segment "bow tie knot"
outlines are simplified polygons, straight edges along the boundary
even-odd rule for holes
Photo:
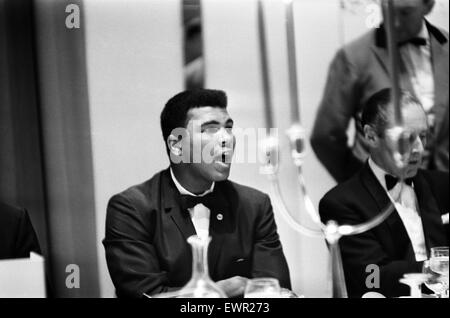
[[[410,39],[400,42],[399,45],[400,46],[402,46],[408,44],[412,44],[416,46],[425,46],[427,44],[427,40],[425,38],[419,37],[415,37]]]
[[[389,191],[394,188],[399,181],[399,178],[387,174],[386,176],[385,174],[386,187],[388,191]],[[411,178],[409,178],[404,180],[404,183],[410,186],[412,185],[413,179]]]
[[[182,210],[186,210],[194,207],[199,204],[202,204],[210,209],[211,209],[214,200],[213,196],[213,192],[208,194],[204,196],[181,195],[180,202]]]

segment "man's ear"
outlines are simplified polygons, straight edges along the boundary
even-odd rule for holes
[[[172,154],[176,156],[181,156],[182,154],[182,144],[180,140],[175,136],[171,134],[167,139],[167,145],[170,152]]]
[[[372,126],[366,124],[363,128],[364,132],[364,135],[366,140],[371,147],[378,147],[379,140],[379,136],[378,135]]]

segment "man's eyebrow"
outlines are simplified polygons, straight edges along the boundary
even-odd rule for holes
[[[201,127],[202,126],[215,125],[219,125],[221,124],[217,121],[215,120],[212,120],[202,123]]]
[[[220,125],[221,123],[219,121],[215,120],[209,120],[211,121],[207,121],[201,124],[203,125],[200,126],[204,127],[202,126],[215,125]],[[226,122],[225,124],[234,124],[234,122],[230,117]]]

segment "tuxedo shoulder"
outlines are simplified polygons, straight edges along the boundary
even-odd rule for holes
[[[439,30],[446,39],[448,43],[449,37],[449,33],[448,31],[444,29],[439,27],[438,30],[439,28]]]
[[[123,202],[129,204],[136,205],[140,205],[144,204],[147,205],[155,200],[156,200],[156,196],[160,193],[159,189],[160,183],[160,179],[163,171],[159,172],[149,179],[141,183],[133,185],[122,191],[114,195],[110,198],[109,203],[110,204],[117,202]]]
[[[347,51],[351,51],[355,49],[359,49],[362,47],[369,47],[375,43],[376,29],[372,29],[362,34],[354,39],[350,41],[342,47]]]
[[[342,47],[341,50],[346,56],[348,60],[357,63],[361,60],[367,61],[367,53],[375,43],[375,31],[371,30],[366,32]]]
[[[421,174],[425,176],[425,177],[439,179],[448,179],[449,175],[449,172],[444,171],[432,170],[419,170]]]
[[[420,174],[431,183],[445,184],[449,185],[449,174],[448,172],[432,170],[420,170]]]
[[[357,193],[362,189],[362,185],[360,181],[360,175],[359,173],[347,180],[341,183],[336,185],[325,194],[320,201],[326,201],[330,200],[333,201],[337,200],[344,201],[347,199],[345,198],[353,199]]]
[[[0,201],[0,220],[18,220],[23,217],[23,215],[25,212],[23,208],[16,207],[8,204],[2,203]]]
[[[449,37],[449,32],[443,28],[440,27],[430,23],[429,26],[433,29],[435,36],[441,37],[441,39],[440,40],[448,43]]]

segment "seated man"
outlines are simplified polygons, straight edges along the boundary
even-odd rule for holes
[[[449,211],[448,193],[449,187],[449,173],[419,170],[426,142],[427,130],[427,121],[425,112],[417,100],[407,94],[402,94],[401,103],[405,129],[410,135],[408,150],[405,155],[406,166],[400,169],[393,155],[395,144],[390,137],[394,127],[394,114],[390,89],[384,89],[373,95],[368,101],[363,110],[362,120],[364,129],[364,136],[370,148],[370,156],[364,167],[352,178],[336,187],[326,194],[319,204],[319,211],[323,221],[335,220],[340,224],[358,224],[372,219],[386,208],[391,202],[395,204],[395,210],[385,221],[368,232],[353,236],[343,237],[340,241],[340,245],[349,297],[359,297],[368,291],[377,291],[389,297],[409,294],[409,288],[398,281],[406,273],[422,271],[422,262],[429,257],[430,248],[437,246],[448,246],[449,242],[448,230],[443,225],[442,216]],[[379,267],[379,289],[371,289],[365,283],[373,264]],[[400,177],[406,181],[399,182]]]
[[[192,269],[191,249],[186,240],[193,234],[212,238],[208,252],[210,277],[231,297],[242,295],[248,277],[273,277],[279,279],[281,287],[290,288],[289,271],[279,238],[269,197],[258,191],[227,180],[230,172],[230,161],[235,147],[235,138],[232,132],[233,122],[227,111],[227,98],[223,91],[199,89],[180,93],[168,101],[160,116],[163,136],[171,163],[169,168],[158,173],[146,182],[132,187],[112,197],[107,208],[106,229],[104,243],[109,271],[119,297],[141,297],[144,293],[150,295],[176,290],[184,286],[191,277]]]
[[[25,209],[20,209],[1,203],[0,204],[0,259],[23,258],[28,258],[31,252],[41,253],[37,237],[27,212]]]

